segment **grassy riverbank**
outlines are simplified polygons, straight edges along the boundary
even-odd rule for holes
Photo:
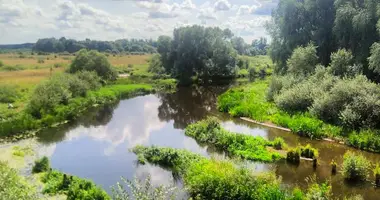
[[[283,127],[288,128],[292,131],[300,135],[309,137],[313,139],[318,138],[336,138],[345,140],[346,144],[364,150],[375,152],[380,152],[380,136],[378,135],[376,130],[365,130],[353,131],[342,127],[329,124],[319,119],[308,112],[288,113],[278,108],[274,102],[269,102],[266,97],[269,85],[269,80],[261,80],[246,85],[231,89],[218,97],[218,109],[222,112],[226,112],[235,117],[248,117],[254,120],[270,124],[274,124]]]
[[[54,107],[50,113],[43,115],[39,118],[36,118],[26,111],[22,111],[10,119],[0,122],[0,137],[6,137],[11,136],[29,131],[41,129],[41,128],[53,126],[59,123],[62,123],[68,120],[73,120],[90,107],[96,106],[100,104],[110,103],[120,99],[147,93],[152,91],[153,89],[152,85],[144,84],[139,84],[121,85],[115,84],[117,85],[109,85],[94,91],[88,91],[85,97],[78,97],[70,99],[67,104],[61,104]]]
[[[226,151],[232,155],[235,156],[254,161],[271,162],[278,160],[285,157],[271,147],[275,146],[275,142],[266,140],[261,137],[256,137],[248,135],[230,132],[222,128],[219,122],[216,118],[211,117],[206,119],[190,125],[186,128],[185,133],[188,136],[195,138],[198,142],[213,145],[219,149]],[[281,144],[277,144],[276,147],[280,149],[286,145],[282,142]]]

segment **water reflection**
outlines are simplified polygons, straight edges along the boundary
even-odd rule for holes
[[[117,104],[95,108],[90,111],[73,123],[39,133],[38,140],[50,156],[53,168],[85,178],[92,179],[108,191],[110,187],[120,180],[121,176],[130,179],[135,177],[144,178],[147,174],[151,175],[153,184],[166,184],[173,180],[172,174],[167,170],[151,165],[136,165],[136,156],[127,150],[137,145],[153,145],[186,149],[207,156],[225,157],[224,153],[204,144],[199,144],[191,138],[185,136],[183,130],[187,125],[210,115],[216,116],[223,121],[222,126],[230,131],[265,137],[271,140],[277,137],[283,137],[289,146],[304,145],[308,143],[319,149],[320,156],[319,165],[315,171],[310,163],[303,160],[299,166],[290,165],[285,162],[273,164],[267,164],[247,162],[246,165],[258,172],[265,171],[273,171],[282,178],[284,184],[292,187],[297,185],[304,188],[308,185],[305,179],[315,175],[318,182],[330,181],[336,198],[351,194],[362,194],[365,199],[376,199],[380,193],[369,184],[354,186],[343,182],[343,177],[339,174],[331,176],[330,162],[334,159],[341,166],[343,154],[348,150],[356,150],[334,143],[315,141],[299,137],[294,134],[253,124],[239,119],[232,119],[228,115],[217,112],[215,105],[218,95],[225,91],[228,87],[195,87],[193,88],[182,88],[175,94],[160,94],[143,96],[121,101]],[[380,161],[380,154],[364,153],[373,163]]]

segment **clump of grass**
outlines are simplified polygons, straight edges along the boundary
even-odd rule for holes
[[[301,153],[299,148],[293,148],[289,150],[288,149],[286,160],[292,163],[298,164],[300,161]]]
[[[349,151],[345,153],[343,158],[344,158],[343,162],[342,171],[343,176],[348,180],[353,181],[365,181],[368,177],[369,175],[370,163],[364,156],[360,154],[356,154]]]
[[[268,141],[261,137],[256,137],[248,135],[230,132],[222,128],[219,121],[214,117],[210,117],[206,119],[190,125],[185,129],[185,135],[195,138],[198,142],[210,144],[220,149],[228,152],[232,155],[241,157],[245,159],[253,160],[257,161],[270,162],[280,159],[282,157],[279,153],[268,150],[266,147],[273,146],[273,142]]]
[[[20,95],[20,94],[16,86],[12,85],[3,84],[5,85],[0,85],[0,103],[12,103],[16,101],[16,100]]]
[[[279,137],[277,137],[273,140],[272,145],[276,150],[280,150],[286,148],[287,145],[286,144],[283,138]]]
[[[356,148],[373,152],[380,152],[380,136],[376,131],[372,130],[362,130],[358,132],[356,131],[355,131],[350,134],[347,140],[347,144]]]
[[[13,152],[12,153],[14,156],[23,157],[26,155],[32,155],[34,153],[32,149],[29,147],[25,147],[15,146],[12,148]]]
[[[45,156],[40,159],[35,161],[35,163],[32,169],[32,172],[35,173],[46,172],[50,170],[50,163],[49,159]]]
[[[53,170],[43,175],[41,179],[44,184],[43,193],[48,194],[53,194],[51,195],[63,193],[67,195],[67,200],[86,199],[109,200],[111,199],[104,190],[97,186],[91,181],[68,175],[55,170]]]

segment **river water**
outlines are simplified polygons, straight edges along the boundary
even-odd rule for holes
[[[339,172],[335,175],[331,174],[330,163],[332,159],[338,162],[338,171],[342,161],[343,154],[348,150],[355,151],[355,150],[339,144],[306,139],[288,132],[261,126],[238,119],[234,119],[225,114],[218,112],[215,104],[218,95],[226,91],[227,87],[195,87],[191,88],[181,88],[174,94],[152,94],[119,101],[117,104],[104,106],[89,111],[74,123],[65,125],[58,128],[48,129],[38,134],[38,142],[47,150],[46,154],[50,156],[52,167],[67,173],[92,180],[109,192],[111,187],[123,177],[129,179],[137,178],[143,179],[149,174],[153,184],[172,184],[174,180],[170,171],[151,165],[137,165],[136,156],[128,150],[137,145],[152,145],[185,149],[207,156],[223,154],[205,146],[200,146],[195,140],[184,135],[184,128],[189,124],[202,119],[210,115],[217,116],[222,122],[224,128],[233,131],[272,139],[282,136],[289,146],[304,145],[308,143],[319,149],[320,157],[318,167],[314,170],[310,161],[303,161],[297,166],[283,162],[272,164],[252,163],[253,168],[257,171],[273,171],[280,176],[285,187],[290,187],[298,186],[302,188],[307,188],[308,180],[313,179],[321,183],[327,181],[331,183],[334,197],[341,198],[355,194],[360,194],[366,199],[380,199],[380,190],[374,188],[371,182],[355,185],[345,182]],[[361,152],[374,163],[380,162],[380,154]]]

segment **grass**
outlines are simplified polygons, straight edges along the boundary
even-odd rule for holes
[[[241,158],[256,161],[268,162],[272,162],[284,157],[274,150],[271,150],[267,147],[274,146],[274,142],[268,141],[261,137],[256,137],[248,135],[230,132],[222,128],[219,122],[216,118],[211,117],[206,119],[190,125],[186,128],[185,133],[188,136],[195,138],[199,142],[213,145],[218,148],[227,151],[230,155],[241,157]]]
[[[322,138],[328,136],[332,137],[340,135],[343,130],[339,127],[330,125],[312,116],[308,113],[301,113],[289,114],[279,109],[274,103],[267,101],[266,97],[266,93],[268,89],[268,80],[261,80],[246,85],[231,89],[218,97],[218,107],[219,111],[228,113],[235,117],[248,117],[255,120],[266,123],[273,123],[280,126],[291,129],[295,133],[312,138]]]
[[[110,200],[110,198],[104,190],[97,186],[91,181],[74,176],[68,175],[58,171],[54,170],[46,173],[42,176],[42,181],[44,184],[43,193],[51,195],[62,194],[67,195],[67,200],[86,199],[106,200]]]

